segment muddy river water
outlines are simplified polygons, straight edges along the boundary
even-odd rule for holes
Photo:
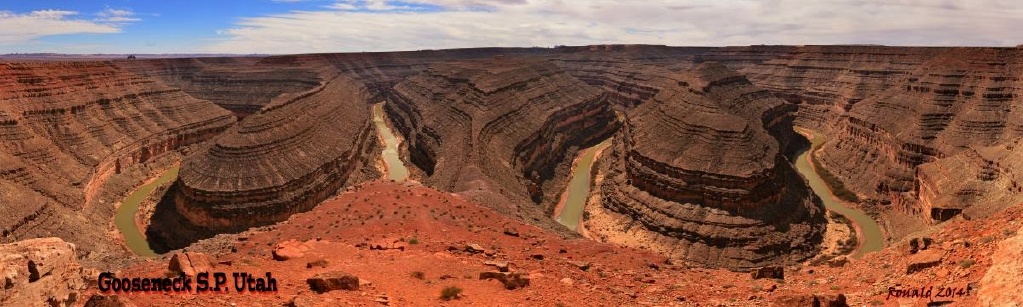
[[[795,163],[798,171],[808,182],[814,193],[820,197],[827,209],[839,213],[853,222],[858,229],[860,240],[855,256],[859,257],[866,253],[877,251],[883,247],[884,237],[880,227],[877,222],[861,210],[845,206],[845,202],[838,200],[823,180],[816,172],[810,161],[812,152],[825,142],[825,138],[819,134],[805,129],[800,129],[800,132],[807,136],[811,143],[811,148],[800,153]]]
[[[590,194],[591,170],[597,153],[610,145],[611,140],[609,139],[601,143],[592,147],[582,150],[571,173],[571,178],[568,185],[562,200],[563,202],[561,212],[556,218],[557,221],[571,230],[577,231],[581,219],[583,214],[585,205]]]
[[[396,181],[403,181],[407,178],[409,173],[403,162],[400,158],[398,152],[398,140],[395,136],[384,118],[383,103],[379,103],[373,106],[373,119],[377,129],[379,136],[383,139],[385,147],[382,152],[382,154],[387,170],[389,178]]]
[[[146,257],[152,257],[157,255],[151,248],[143,232],[135,221],[135,216],[139,209],[140,203],[148,197],[158,186],[172,181],[176,179],[180,167],[174,166],[165,172],[155,180],[139,187],[125,198],[116,212],[115,219],[115,225],[119,229],[126,244],[132,251],[138,255]]]

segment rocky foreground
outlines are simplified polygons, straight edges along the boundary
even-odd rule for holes
[[[810,306],[817,302],[829,306],[925,306],[930,301],[952,302],[956,306],[1001,306],[1021,300],[1015,288],[1023,277],[1019,272],[1020,225],[1016,221],[1023,216],[1023,207],[1015,206],[983,223],[958,219],[880,252],[827,265],[801,265],[769,267],[746,273],[692,267],[684,262],[672,262],[654,253],[562,236],[506,218],[496,212],[456,196],[412,183],[373,182],[358,186],[312,210],[275,225],[201,241],[184,252],[177,252],[111,272],[118,277],[177,277],[180,273],[225,272],[224,292],[190,292],[137,292],[116,294],[99,290],[98,277],[104,268],[81,267],[73,256],[75,247],[58,239],[35,239],[0,246],[0,269],[5,277],[0,303],[6,306],[62,305],[111,306],[189,305],[194,306],[332,306],[339,305],[396,306],[414,305],[561,306],[651,305],[656,306]],[[235,291],[232,274],[244,272],[265,279],[268,271],[274,279],[277,291],[260,292],[265,287]],[[889,294],[899,290],[934,286],[931,297],[900,298]],[[968,289],[970,295],[948,298],[937,297],[938,286]]]

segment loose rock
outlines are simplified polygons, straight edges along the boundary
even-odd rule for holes
[[[358,277],[339,271],[332,271],[330,272],[320,273],[308,279],[307,282],[312,290],[318,293],[323,293],[335,290],[346,290],[351,291],[358,290],[360,285],[360,280]]]

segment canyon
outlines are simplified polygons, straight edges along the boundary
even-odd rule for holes
[[[633,254],[729,276],[766,267],[787,267],[820,261],[832,221],[820,198],[796,170],[797,155],[811,145],[794,127],[804,127],[827,137],[811,157],[824,182],[847,206],[867,213],[882,227],[885,248],[849,266],[827,269],[835,274],[892,260],[906,240],[937,232],[952,245],[951,229],[996,232],[984,220],[1006,221],[1022,200],[1023,185],[1016,175],[1023,163],[1015,149],[1023,130],[1017,104],[1023,83],[1023,48],[805,46],[677,47],[636,45],[605,45],[549,48],[489,48],[373,53],[287,55],[259,57],[85,61],[0,61],[0,225],[3,243],[53,236],[74,244],[72,250],[86,267],[154,270],[125,246],[113,218],[126,195],[174,166],[181,168],[175,181],[159,186],[145,199],[144,235],[158,254],[187,248],[222,253],[210,245],[247,233],[272,233],[283,224],[311,223],[306,231],[353,231],[362,227],[351,222],[343,229],[296,219],[331,202],[378,203],[388,210],[416,204],[387,189],[408,189],[437,199],[422,202],[439,206],[454,202],[501,216],[500,221],[477,217],[443,227],[469,230],[461,240],[474,241],[474,228],[516,225],[575,245],[614,246],[617,261]],[[552,219],[570,181],[575,157],[606,140],[609,144],[593,162],[593,179],[581,223],[588,240]],[[398,160],[408,167],[407,182],[377,183]],[[980,259],[977,253],[947,246],[945,259]],[[875,299],[869,286],[850,286],[865,300]],[[437,231],[437,225],[427,222],[403,231]],[[388,126],[396,140],[377,135]],[[352,192],[368,183],[373,194]],[[398,153],[384,161],[383,151]],[[374,105],[382,112],[375,122]]]

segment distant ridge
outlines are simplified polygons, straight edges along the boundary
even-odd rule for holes
[[[9,53],[0,55],[0,59],[31,60],[97,60],[120,59],[127,59],[129,55],[134,55],[136,59],[180,58],[220,57],[264,57],[268,54],[203,54],[199,53],[189,54],[72,54],[50,53]]]

